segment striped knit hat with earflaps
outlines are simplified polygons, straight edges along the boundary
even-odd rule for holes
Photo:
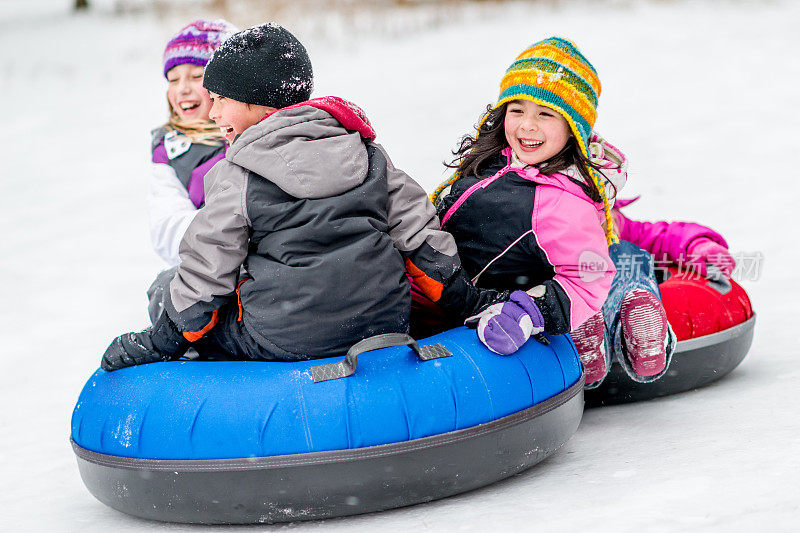
[[[551,37],[534,44],[521,53],[507,70],[500,84],[501,91],[496,104],[483,118],[478,126],[478,130],[492,111],[513,100],[526,100],[555,109],[567,121],[582,153],[587,159],[591,159],[588,146],[597,113],[598,98],[601,91],[600,81],[594,68],[571,41],[558,37]],[[609,243],[619,242],[614,230],[610,206],[606,194],[602,176],[593,167],[586,167],[603,201],[606,221],[606,238]],[[434,202],[442,190],[458,179],[458,173],[439,186],[431,196]]]

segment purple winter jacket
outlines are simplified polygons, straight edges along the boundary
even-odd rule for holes
[[[196,143],[192,143],[185,137],[179,136],[171,143],[170,132],[162,128],[153,131],[152,163],[161,163],[171,166],[179,179],[188,192],[189,198],[198,210],[205,202],[204,185],[204,178],[206,174],[214,165],[225,157],[226,145],[212,146]],[[171,150],[177,150],[177,155],[169,154]],[[181,144],[181,139],[187,144]]]

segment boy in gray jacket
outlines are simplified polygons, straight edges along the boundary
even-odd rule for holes
[[[419,185],[392,164],[383,148],[374,142],[375,134],[360,108],[334,96],[308,100],[313,85],[311,64],[304,46],[283,27],[270,23],[237,33],[219,47],[206,67],[204,84],[214,102],[210,115],[231,143],[225,158],[206,175],[206,203],[188,228],[179,249],[182,262],[160,292],[165,310],[149,329],[116,337],[102,358],[104,370],[179,358],[192,344],[205,359],[293,360],[341,355],[360,340],[380,333],[408,332],[410,306],[409,275],[423,292],[447,312],[462,319],[508,297],[506,293],[476,289],[463,273],[453,237],[440,230],[434,208]]]

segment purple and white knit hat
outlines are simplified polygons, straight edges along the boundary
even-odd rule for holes
[[[183,28],[170,39],[166,46],[163,57],[164,67],[164,76],[166,77],[168,71],[177,65],[184,64],[191,64],[205,67],[211,56],[218,46],[228,37],[239,30],[230,23],[222,19],[210,20],[199,19],[192,22]]]

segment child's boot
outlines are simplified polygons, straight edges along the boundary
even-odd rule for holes
[[[162,313],[154,325],[140,332],[128,333],[115,338],[104,354],[101,363],[101,369],[111,371],[131,366],[177,359],[181,357],[189,347],[190,343],[177,328],[166,313]]]
[[[657,375],[665,369],[667,361],[667,348],[669,340],[669,327],[665,311],[661,301],[652,293],[643,289],[634,289],[626,294],[622,301],[621,310],[622,336],[628,359],[634,372],[639,376],[648,377]]]
[[[570,334],[576,347],[586,375],[585,381],[586,385],[598,382],[603,379],[608,370],[606,362],[604,337],[605,325],[602,313],[597,313]]]

